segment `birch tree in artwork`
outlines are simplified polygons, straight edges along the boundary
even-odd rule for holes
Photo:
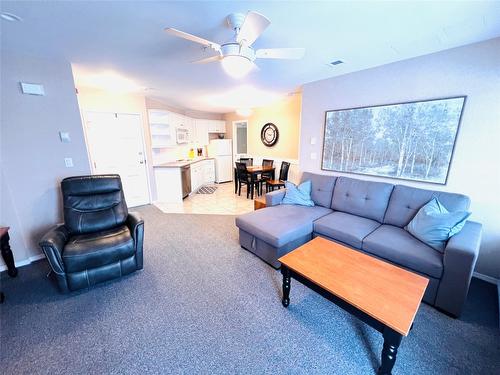
[[[323,159],[323,169],[404,178],[443,183],[446,178],[464,101],[463,97],[374,107],[334,111],[328,112],[326,117]]]

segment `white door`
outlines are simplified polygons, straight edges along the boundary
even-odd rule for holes
[[[119,174],[121,178],[125,197],[128,206],[132,207],[150,203],[148,183],[143,138],[141,116],[134,114],[123,114],[92,112],[87,112],[85,116],[85,127],[93,174]]]
[[[233,121],[233,153],[235,162],[242,157],[248,157],[247,142],[247,135],[248,121]]]

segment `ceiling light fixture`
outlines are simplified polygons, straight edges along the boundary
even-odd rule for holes
[[[236,79],[240,79],[247,75],[251,71],[255,64],[249,59],[243,56],[231,55],[230,56],[226,56],[222,59],[221,63],[224,70],[228,75]]]
[[[5,12],[0,14],[0,17],[5,20],[11,22],[17,22],[22,21],[22,18],[14,14]]]

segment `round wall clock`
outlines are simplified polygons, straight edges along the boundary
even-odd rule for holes
[[[272,123],[267,123],[262,127],[261,134],[261,139],[264,145],[268,147],[271,147],[277,143],[279,136],[279,132],[277,126]]]

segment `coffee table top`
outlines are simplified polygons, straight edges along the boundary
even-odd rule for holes
[[[278,259],[281,263],[302,276],[401,334],[407,336],[427,286],[428,279],[360,252],[320,237],[317,237],[302,246]]]

